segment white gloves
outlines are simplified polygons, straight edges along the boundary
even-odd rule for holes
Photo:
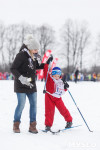
[[[31,89],[33,86],[34,85],[30,83],[31,79],[32,78],[25,77],[22,75],[17,79],[19,79],[21,83],[30,87]]]

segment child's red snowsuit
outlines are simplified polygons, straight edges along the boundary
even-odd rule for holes
[[[64,117],[65,121],[70,122],[72,122],[72,118],[68,110],[65,106],[63,102],[61,97],[59,98],[53,96],[47,93],[45,95],[45,124],[46,126],[50,126],[51,127],[53,123],[55,110],[55,106],[56,106],[62,116]],[[48,72],[48,76],[46,86],[46,91],[47,91],[52,94],[55,92],[55,84],[49,73]],[[44,69],[44,78],[46,79],[48,68],[48,64],[45,64]]]

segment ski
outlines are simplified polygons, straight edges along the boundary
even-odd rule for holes
[[[50,130],[50,131],[45,130],[41,130],[42,132],[49,133],[47,132],[54,134],[56,134],[60,132],[63,132],[69,129],[74,128],[81,126],[83,125],[75,125],[77,126],[73,126],[69,128],[61,129],[57,131],[55,131]]]
[[[56,134],[60,132],[60,130],[56,131],[52,131],[52,130],[49,131],[45,130],[41,130],[42,132],[49,133]]]
[[[70,128],[66,128],[59,130],[63,132],[63,131],[73,128],[75,128],[83,125],[77,125],[75,126],[71,126]]]

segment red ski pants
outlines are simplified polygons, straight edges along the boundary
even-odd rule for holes
[[[70,122],[72,121],[72,118],[68,110],[65,106],[62,100],[62,98],[58,98],[54,97],[51,95],[47,93],[45,95],[45,124],[46,126],[50,126],[51,127],[53,123],[55,110],[55,106],[56,106],[62,116],[64,117],[65,121]]]

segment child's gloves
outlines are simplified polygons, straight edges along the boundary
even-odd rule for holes
[[[46,90],[43,90],[44,95],[46,92]]]
[[[64,82],[64,89],[65,89],[69,88],[69,84],[65,81]]]
[[[53,55],[51,55],[48,59],[46,63],[49,64],[53,59]]]
[[[34,85],[30,83],[31,79],[32,78],[25,77],[21,75],[18,79],[19,79],[22,84],[25,85],[29,86],[31,89],[33,86]]]

